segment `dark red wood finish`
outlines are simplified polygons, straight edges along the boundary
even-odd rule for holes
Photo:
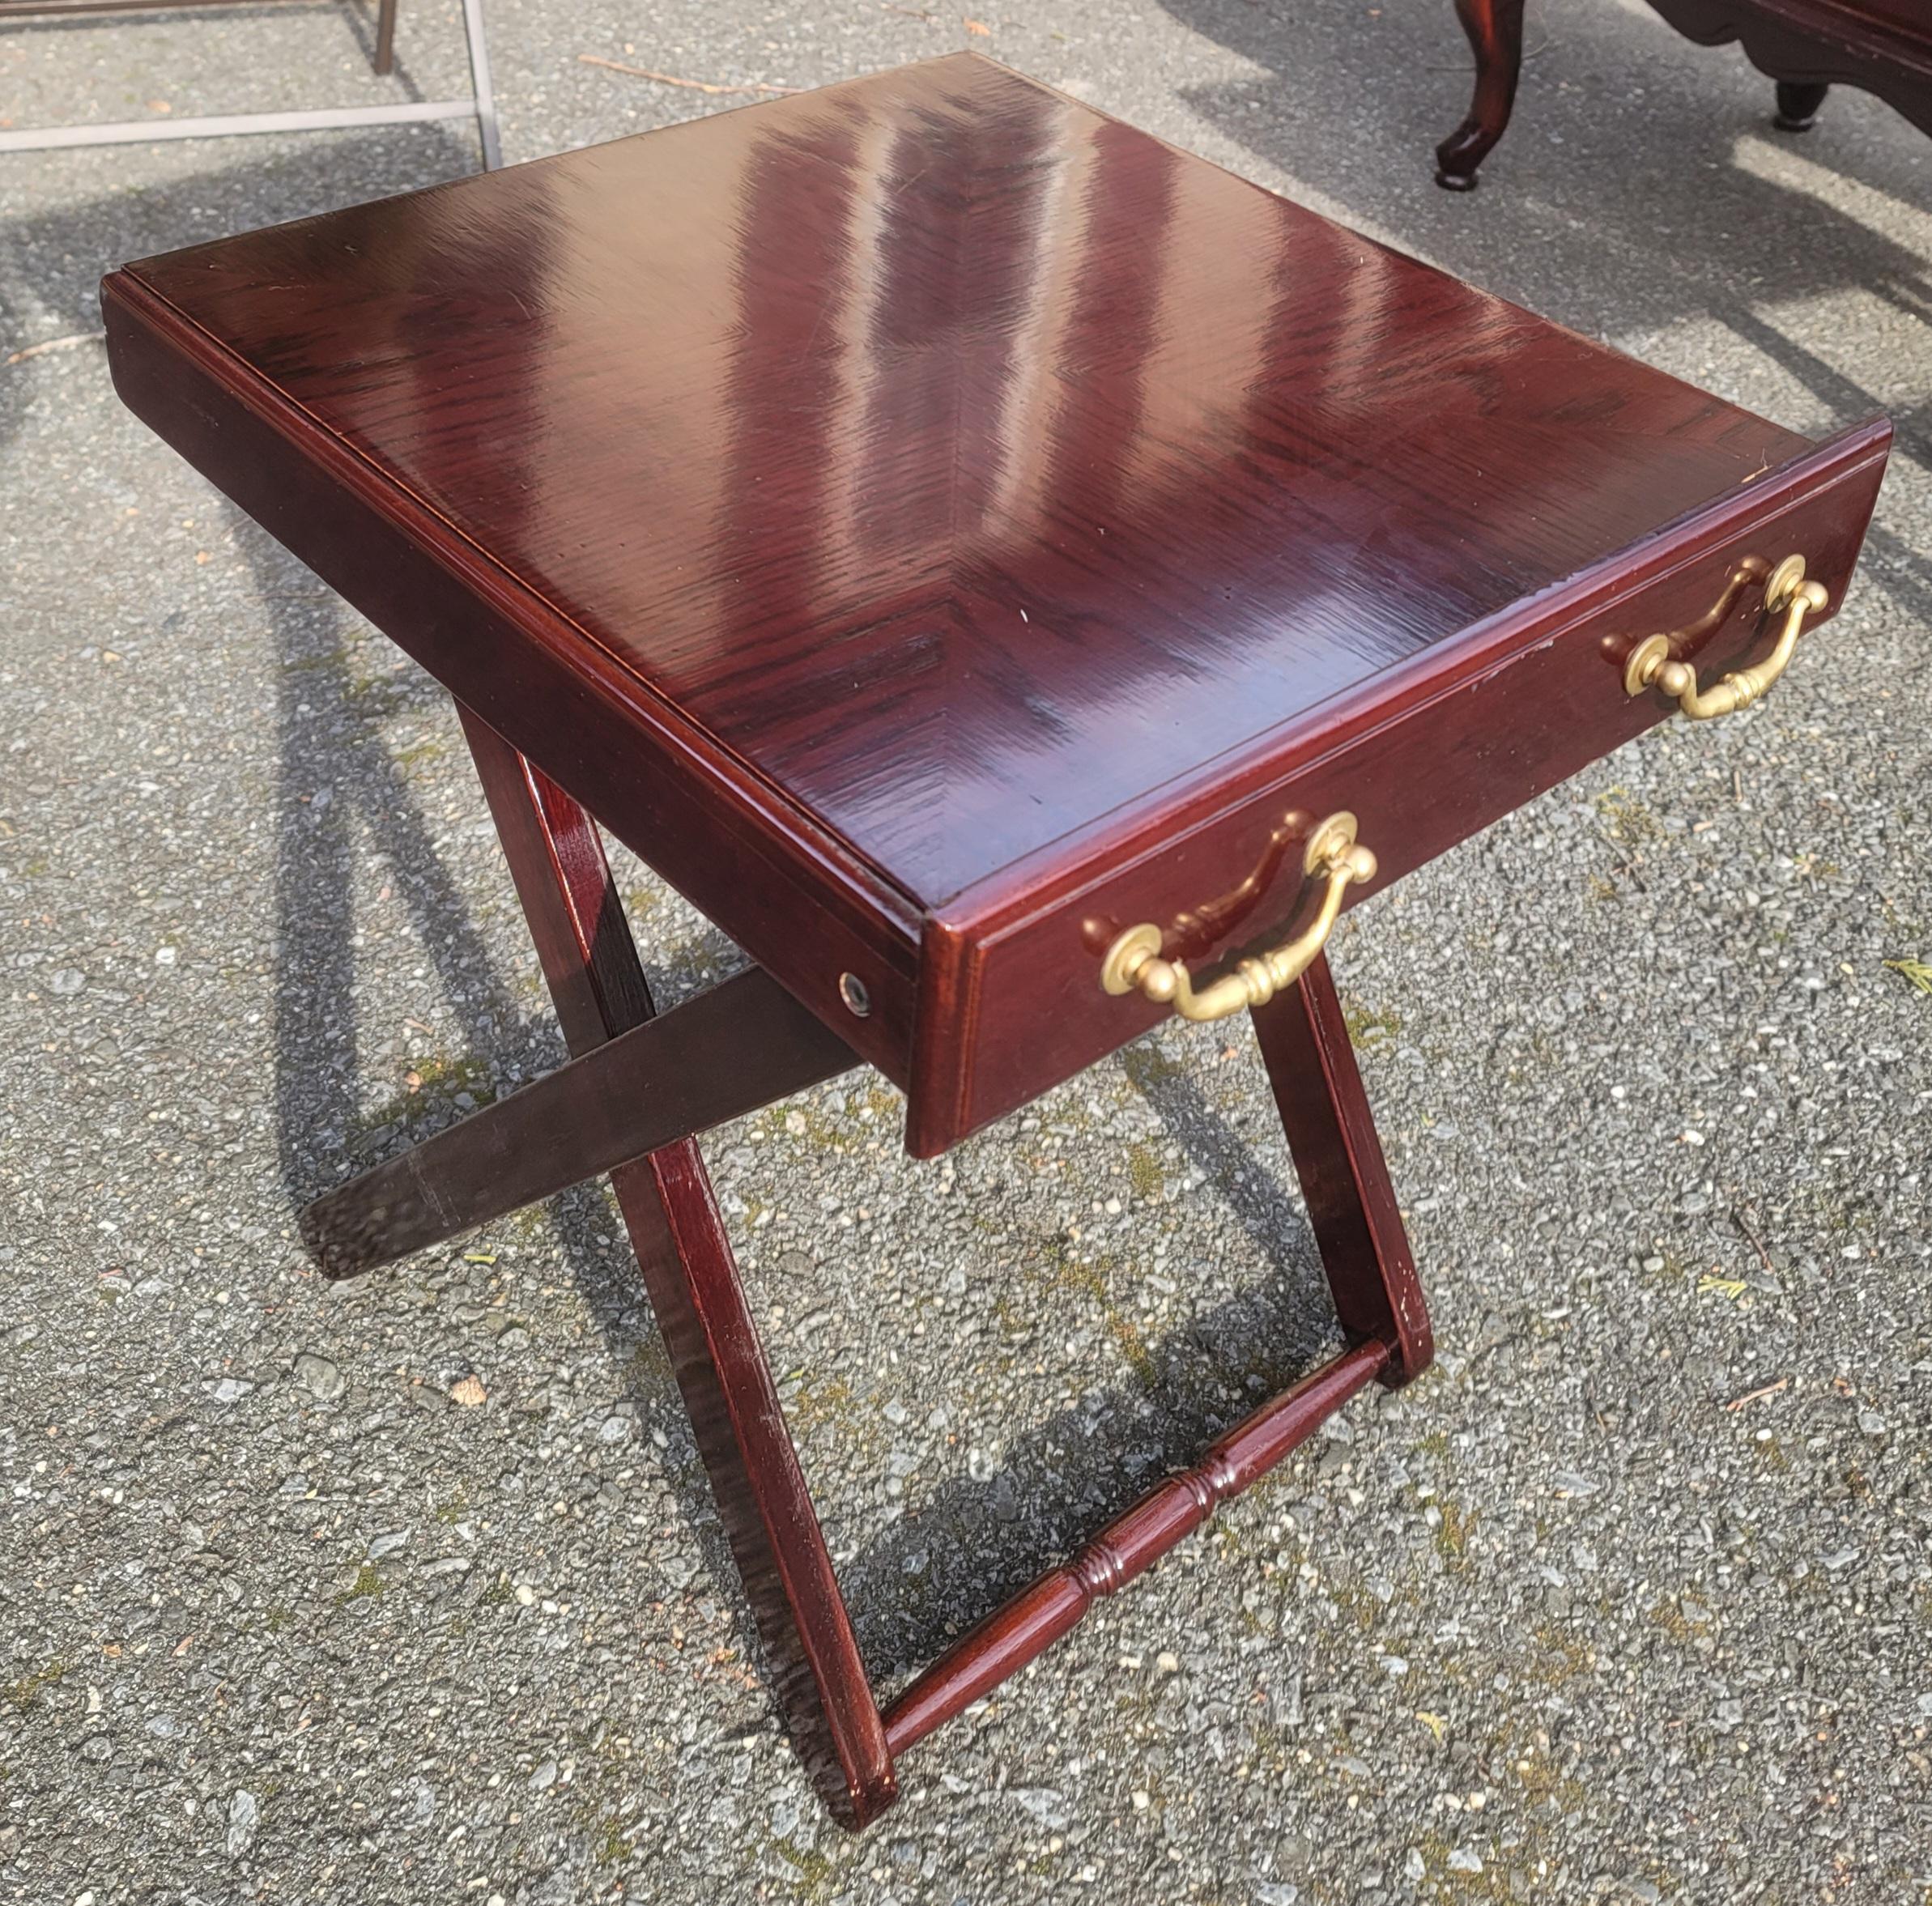
[[[1248,750],[1223,757],[1170,785],[1158,807],[1121,810],[940,911],[929,928],[921,1025],[934,1033],[913,1067],[923,1091],[909,1109],[908,1147],[925,1155],[1006,1113],[1161,1019],[1165,1008],[1103,993],[1097,981],[1101,954],[1118,930],[1141,921],[1172,922],[1186,908],[1242,883],[1286,815],[1307,824],[1339,809],[1354,812],[1381,866],[1376,883],[1350,891],[1350,904],[1444,852],[1674,713],[1662,695],[1628,696],[1622,667],[1632,643],[1704,619],[1741,559],[1804,553],[1836,607],[1849,585],[1883,473],[1892,428],[1882,418],[1850,430],[1556,586],[1419,655]],[[1313,899],[1297,852],[1283,859],[1268,896],[1205,947],[1206,958],[1267,945]],[[1708,678],[1767,649],[1761,591],[1752,590],[1687,653]]]
[[[1381,1341],[1389,1354],[1381,1376],[1393,1388],[1419,1374],[1432,1358],[1432,1338],[1426,1306],[1334,984],[1326,958],[1319,958],[1296,985],[1253,1013],[1255,1032],[1342,1325],[1352,1338]]]
[[[623,1032],[531,1084],[435,1134],[316,1202],[304,1215],[304,1241],[329,1275],[349,1276],[420,1250],[852,1069],[857,1057],[826,1025],[755,966],[670,1010]]]
[[[1369,1381],[1402,1383],[1428,1364],[1430,1325],[1327,965],[1319,959],[1292,990],[1255,1015],[1257,1030],[1349,1348],[1245,1418],[1189,1467],[1163,1480],[1077,1553],[1013,1598],[920,1674],[882,1716],[867,1678],[693,1138],[681,1135],[613,1179],[795,1733],[835,1816],[861,1827],[896,1797],[895,1758],[1015,1673],[1075,1627],[1097,1598],[1121,1589],[1285,1457]],[[463,711],[467,734],[575,1059],[548,1081],[582,1080],[654,1025],[650,1002],[593,823],[582,809],[474,715]],[[451,1219],[438,1155],[456,1141],[462,1187],[470,1185],[465,1140],[494,1132],[511,1100],[363,1176],[310,1208],[304,1228],[330,1234],[332,1209],[353,1213],[347,1240],[360,1269],[392,1254],[357,1227],[400,1176],[437,1223]],[[802,1033],[780,1011],[776,1041],[840,1069],[845,1049],[828,1034]],[[591,1118],[577,1162],[586,1175],[606,1163],[595,1133],[607,1113],[601,1101]],[[755,969],[693,1004],[714,1004],[763,979]],[[769,1018],[774,1002],[753,987],[746,1019]],[[504,1172],[522,1182],[527,1168],[506,1156]]]
[[[1090,881],[1102,843],[1176,839],[1207,826],[1202,782],[1287,773],[1384,698],[1551,636],[1551,592],[1663,567],[1715,512],[1742,511],[1812,453],[1806,440],[1387,250],[1006,70],[965,54],[135,265],[108,281],[110,350],[127,401],[909,1091],[912,1148],[930,1154],[1135,1033],[1148,1015],[1097,992],[1097,958],[1070,919],[989,1002],[989,936],[1010,934],[1015,893]],[[1380,801],[1378,853],[1449,845],[1425,772],[1394,788],[1347,790],[1341,806]],[[1272,828],[1232,810],[1202,888],[1160,894],[1161,918],[1188,913],[1251,874]],[[1581,731],[1548,750],[1550,778],[1640,726],[1607,669]],[[1248,927],[1278,930],[1298,896],[1295,856]],[[840,1002],[848,972],[872,1002],[862,1021]],[[1069,989],[1080,995],[1078,1039],[1059,1037]],[[1501,792],[1464,832],[1521,798]]]
[[[103,287],[110,360],[117,389],[130,408],[331,585],[433,672],[464,704],[567,777],[572,794],[678,887],[872,1063],[903,1086],[911,1035],[919,920],[906,900],[787,803],[566,631],[482,551],[373,474],[367,463],[265,384],[232,388],[206,368],[206,341],[193,325],[118,274]],[[850,969],[864,979],[873,1004],[869,1018],[853,1019],[839,1000],[836,974]]]
[[[1889,441],[1881,423],[1817,446],[1358,238],[1002,69],[963,56],[127,268],[104,288],[113,374],[129,405],[453,690],[572,1053],[605,1053],[328,1198],[362,1263],[482,1211],[498,1156],[517,1197],[655,1144],[612,1177],[792,1724],[833,1810],[860,1825],[895,1796],[894,1755],[1014,1671],[1283,1456],[1364,1383],[1411,1377],[1431,1354],[1428,1317],[1328,969],[1321,960],[1254,1020],[1349,1349],[1238,1427],[935,1662],[881,1717],[692,1132],[717,1109],[861,1055],[909,1088],[908,1145],[935,1152],[1145,1029],[1160,1009],[1100,989],[1100,956],[1123,925],[1160,922],[1167,953],[1201,964],[1271,939],[1309,907],[1302,846],[1315,819],[1347,807],[1392,879],[1653,722],[1667,705],[1623,687],[1631,645],[1664,628],[1714,671],[1764,640],[1756,601],[1709,613],[1734,568],[1801,551],[1837,604],[1853,566]],[[698,1001],[642,1036],[653,1010],[590,812],[714,917],[822,1027],[817,1032],[759,974],[734,984],[748,1023],[700,1042],[717,1077],[679,1082],[662,1108],[617,1103],[610,1087],[722,1010]],[[571,1130],[516,1158],[538,1107],[563,1102]]]
[[[1454,0],[1457,14],[1475,57],[1475,83],[1470,108],[1462,123],[1437,147],[1436,182],[1449,190],[1472,191],[1479,183],[1478,168],[1507,129],[1513,108],[1521,63],[1526,0]]]
[[[815,1785],[836,1819],[856,1828],[892,1802],[898,1789],[879,1712],[696,1140],[687,1139],[613,1172],[611,1180],[767,1654],[775,1692]],[[564,791],[467,709],[463,724],[568,1046],[580,1054],[652,1018],[653,1005],[594,822]]]
[[[1158,1483],[1066,1563],[1050,1570],[972,1631],[917,1678],[885,1712],[887,1741],[896,1756],[1022,1668],[1074,1628],[1096,1599],[1125,1587],[1206,1521],[1216,1506],[1251,1486],[1381,1372],[1391,1353],[1388,1343],[1372,1339],[1359,1343],[1256,1410],[1214,1443],[1197,1464]]]
[[[1932,7],[1924,0],[1648,0],[1654,10],[1685,36],[1706,46],[1738,42],[1754,66],[1777,82],[1776,122],[1783,130],[1800,131],[1810,127],[1831,83],[1845,83],[1875,93],[1921,129],[1932,133]],[[1456,191],[1475,189],[1481,163],[1504,134],[1511,114],[1521,62],[1524,0],[1455,0],[1456,9],[1476,57],[1475,100],[1463,124],[1437,147],[1437,183]]]

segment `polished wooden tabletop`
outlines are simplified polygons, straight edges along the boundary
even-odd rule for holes
[[[979,57],[960,55],[146,262],[130,274],[401,487],[923,909],[1032,855],[1790,459],[1806,440],[1436,272]]]

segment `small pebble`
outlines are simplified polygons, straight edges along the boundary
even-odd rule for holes
[[[292,1371],[294,1381],[320,1401],[330,1401],[342,1394],[347,1385],[338,1366],[334,1360],[318,1353],[304,1351],[295,1358]]]

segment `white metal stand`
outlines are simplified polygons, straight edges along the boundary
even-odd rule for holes
[[[300,111],[211,116],[165,121],[147,121],[0,131],[0,153],[47,150],[228,135],[349,129],[474,118],[479,133],[484,170],[497,169],[501,164],[501,151],[484,28],[482,0],[461,0],[471,80],[471,99]],[[165,11],[167,0],[159,0],[155,11]]]

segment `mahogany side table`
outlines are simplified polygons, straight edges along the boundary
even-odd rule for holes
[[[1787,132],[1808,130],[1833,83],[1850,83],[1882,97],[1923,130],[1932,134],[1932,5],[1926,0],[1648,0],[1653,9],[1687,38],[1707,46],[1738,42],[1752,63],[1776,82],[1776,126]],[[1436,183],[1451,190],[1473,190],[1479,182],[1478,168],[1508,129],[1521,64],[1526,0],[1455,0],[1457,12],[1475,55],[1477,78],[1470,109],[1460,126],[1436,147]]]
[[[838,1816],[860,1825],[895,1798],[895,1759],[1070,1629],[1372,1380],[1399,1385],[1431,1356],[1428,1317],[1321,946],[1338,913],[1675,712],[1714,717],[1755,700],[1846,591],[1891,436],[1882,419],[1815,444],[1456,282],[1003,68],[964,54],[128,266],[104,283],[113,375],[132,409],[453,691],[574,1058],[555,1073],[331,1192],[304,1219],[325,1268],[350,1274],[610,1171],[798,1739]],[[904,1088],[909,1151],[930,1158],[1173,1015],[1200,1020],[1251,1012],[1347,1344],[968,1634],[883,1708],[866,1678],[694,1134],[862,1061]],[[709,993],[655,1018],[598,836],[601,823],[713,917],[757,964]]]

